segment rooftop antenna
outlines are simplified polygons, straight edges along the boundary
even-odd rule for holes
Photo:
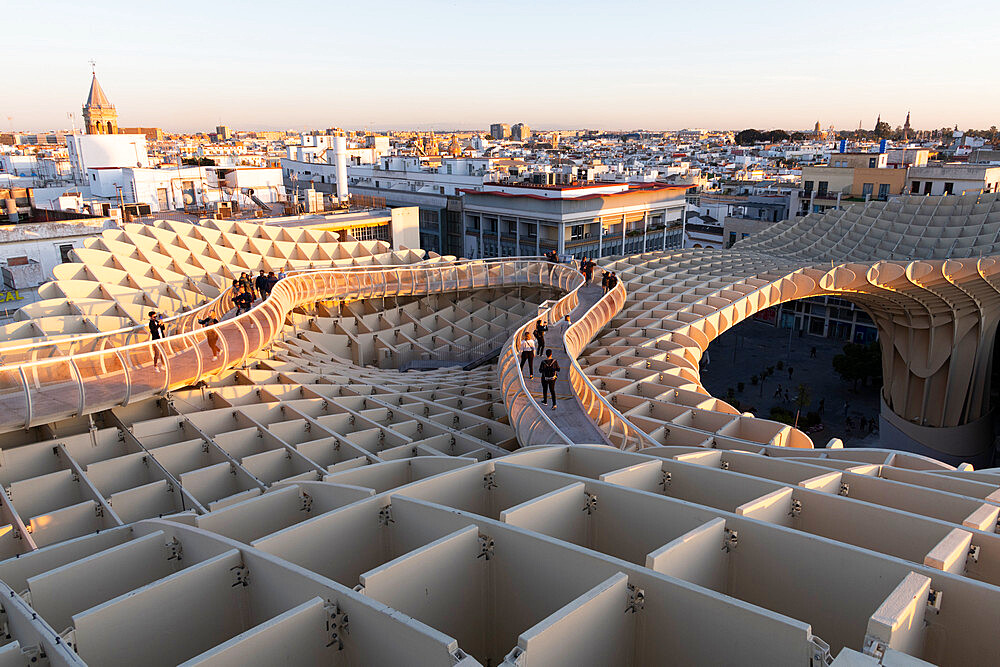
[[[92,68],[92,74],[96,75],[96,61],[92,59],[88,61]]]

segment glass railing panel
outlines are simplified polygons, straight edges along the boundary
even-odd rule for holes
[[[124,366],[117,352],[113,349],[75,357],[74,361],[84,388],[84,412],[87,413],[119,404],[126,399],[128,380]]]
[[[19,369],[12,369],[0,370],[0,429],[7,431],[26,426],[28,422],[28,414],[25,388]]]

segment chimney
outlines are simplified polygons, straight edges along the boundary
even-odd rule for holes
[[[336,177],[337,197],[339,204],[346,204],[349,198],[348,192],[347,173],[347,155],[346,136],[339,135],[334,137],[334,155],[336,167]]]

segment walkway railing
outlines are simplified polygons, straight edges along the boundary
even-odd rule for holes
[[[207,328],[194,329],[194,322],[210,310],[225,312],[232,306],[228,290],[209,303],[174,319],[180,332],[158,341],[133,342],[137,332],[132,329],[66,341],[64,350],[60,341],[43,341],[16,348],[30,351],[28,361],[0,365],[0,432],[55,421],[149,398],[199,381],[246,362],[248,357],[267,346],[280,333],[287,315],[298,306],[320,300],[353,300],[521,285],[546,286],[567,292],[541,316],[555,323],[578,307],[583,278],[574,268],[537,258],[519,258],[428,263],[400,266],[333,267],[295,272],[276,284],[269,297],[247,312]],[[608,443],[627,450],[657,444],[627,421],[592,384],[575,359],[585,346],[625,304],[625,288],[620,284],[567,329],[563,340],[572,363],[568,371],[571,388]],[[553,443],[573,444],[552,421],[525,385],[514,343],[531,327],[533,319],[521,325],[503,346],[498,363],[500,386],[509,419],[522,446]],[[79,351],[83,344],[93,349]]]
[[[158,395],[175,388],[187,386],[245,362],[249,356],[267,346],[280,331],[287,314],[297,306],[325,299],[351,300],[389,296],[419,295],[463,289],[542,284],[569,290],[568,276],[573,270],[538,259],[505,259],[395,266],[326,268],[296,273],[277,283],[268,298],[246,313],[205,328],[172,335],[164,339],[118,345],[114,334],[93,342],[95,349],[81,353],[61,353],[53,346],[54,356],[0,366],[0,432],[90,413]]]
[[[598,390],[580,367],[577,357],[602,328],[623,308],[627,295],[623,283],[619,282],[614,288],[595,304],[580,318],[569,327],[564,335],[564,343],[570,360],[569,379],[572,389],[593,421],[611,444],[621,449],[634,450],[650,446],[661,445],[628,421]]]
[[[516,343],[523,338],[529,327],[534,327],[531,321],[521,326],[502,348],[498,361],[498,374],[500,387],[510,423],[515,430],[518,440],[522,446],[542,444],[573,444],[552,421],[528,389],[520,365]],[[550,322],[556,322],[575,309],[579,301],[578,290],[584,283],[582,275],[571,267],[560,264],[549,264],[553,277],[557,277],[558,286],[570,292],[558,300],[544,313],[540,313],[539,317]]]

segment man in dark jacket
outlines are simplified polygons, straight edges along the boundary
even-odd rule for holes
[[[264,269],[260,269],[259,274],[254,280],[254,286],[258,295],[259,295],[261,299],[265,299],[267,295],[266,285],[267,279]]]
[[[241,286],[234,297],[233,300],[238,309],[237,315],[250,311],[254,300],[252,294]]]
[[[539,319],[536,323],[533,333],[537,343],[537,350],[542,351],[545,347],[545,341],[544,336],[549,327],[544,324],[543,320]]]
[[[545,358],[540,364],[539,369],[541,377],[542,395],[542,404],[546,404],[547,395],[551,393],[552,409],[556,410],[556,404],[555,385],[560,367],[557,361],[553,358],[551,349],[545,350]]]
[[[274,287],[277,283],[278,279],[274,272],[270,271],[266,279],[266,294],[269,296]]]

